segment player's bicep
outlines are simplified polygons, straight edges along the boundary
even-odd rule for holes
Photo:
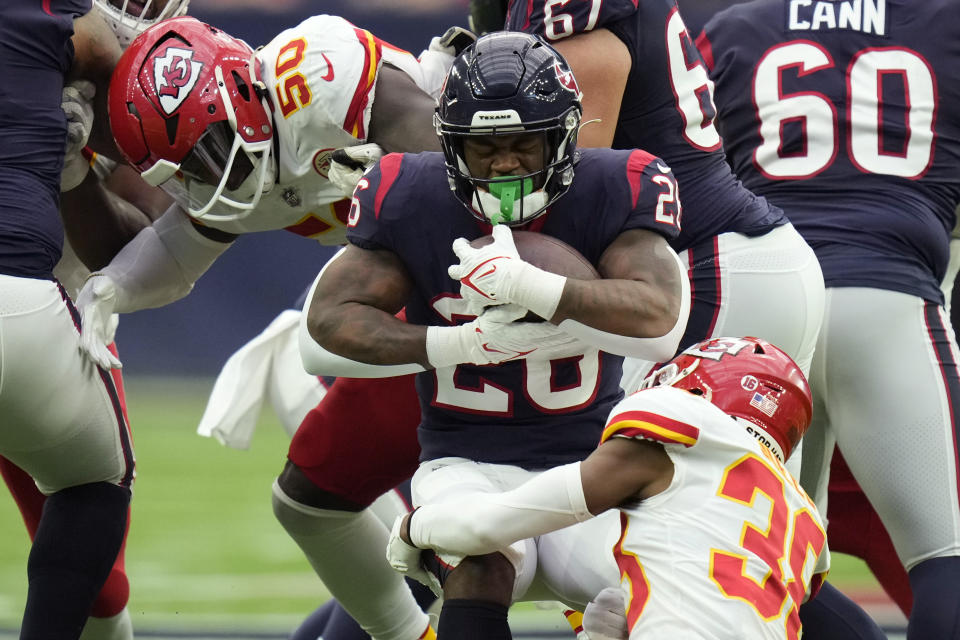
[[[566,59],[583,94],[583,126],[578,135],[578,145],[585,147],[610,147],[613,141],[621,103],[632,64],[629,51],[624,43],[609,30],[600,28],[557,41],[552,44]]]
[[[346,305],[357,304],[370,306],[392,314],[398,312],[404,305],[411,290],[411,280],[403,264],[395,254],[389,251],[364,249],[351,243],[328,264],[318,282],[310,308],[310,314],[335,311]]]
[[[661,235],[646,229],[631,229],[621,233],[602,254],[598,263],[598,270],[603,278],[632,280],[649,282],[667,290],[672,290],[678,286],[679,273],[676,264],[676,254]]]
[[[386,63],[381,66],[377,76],[375,97],[371,111],[368,141],[377,143],[387,152],[416,152],[428,150],[440,151],[440,144],[433,125],[433,117],[435,102],[430,96],[420,89],[406,73]]]
[[[616,437],[604,443],[581,464],[581,476],[587,508],[592,514],[597,515],[608,509],[616,507],[635,498],[652,496],[668,488],[673,476],[673,464],[661,445],[646,440]]]

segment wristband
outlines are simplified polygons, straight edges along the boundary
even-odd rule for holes
[[[436,369],[453,366],[470,361],[469,350],[463,342],[463,330],[475,331],[474,325],[460,325],[452,327],[428,326],[425,345],[428,362]]]
[[[511,279],[507,299],[522,306],[548,321],[553,317],[559,304],[567,279],[566,277],[543,270],[525,261],[520,261]]]

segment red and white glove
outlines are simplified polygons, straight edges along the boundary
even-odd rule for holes
[[[517,305],[503,305],[486,310],[470,323],[452,327],[430,326],[427,331],[426,348],[429,362],[435,369],[465,363],[481,365],[496,364],[518,359],[529,358],[549,359],[563,357],[582,352],[584,344],[552,324],[545,322],[515,322],[527,313],[526,309]]]
[[[548,320],[554,315],[565,285],[566,277],[545,271],[525,261],[520,257],[514,244],[511,229],[505,225],[493,225],[493,235],[494,241],[482,247],[474,248],[465,238],[459,238],[451,245],[460,263],[447,268],[449,276],[461,283],[460,294],[467,302],[471,312],[479,314],[483,307],[513,303],[517,304]]]

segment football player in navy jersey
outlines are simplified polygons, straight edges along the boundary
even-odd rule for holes
[[[81,355],[77,310],[52,273],[60,255],[64,231],[58,209],[60,177],[67,127],[61,101],[64,79],[70,69],[110,61],[90,56],[91,49],[71,42],[75,19],[90,11],[90,0],[14,0],[0,4],[0,72],[5,80],[0,89],[0,139],[0,238],[0,339],[4,355],[0,408],[7,426],[0,431],[0,454],[31,475],[47,498],[28,560],[28,596],[20,633],[22,639],[50,640],[79,638],[95,598],[111,569],[123,539],[134,469],[133,451],[112,377]]]
[[[594,0],[560,4],[549,0],[503,1],[507,8],[506,28],[535,32],[549,40],[566,57],[584,84],[584,127],[580,138],[583,145],[644,148],[664,159],[675,172],[684,208],[684,227],[672,244],[689,268],[692,291],[691,314],[681,347],[718,335],[757,335],[779,346],[792,356],[805,373],[809,371],[823,310],[823,280],[814,253],[787,221],[781,209],[746,189],[731,171],[724,155],[722,140],[713,122],[712,82],[685,26],[676,0]],[[840,618],[861,620],[864,634],[881,632],[858,607],[826,583],[817,600],[831,599]],[[631,392],[655,364],[626,359],[623,387]],[[788,464],[795,475],[799,472],[801,456],[797,454]],[[477,0],[470,8],[482,8],[486,3]]]
[[[305,325],[321,351],[326,350],[328,372],[357,375],[358,368],[380,369],[382,376],[416,369],[422,417],[419,432],[422,465],[414,478],[414,503],[453,500],[464,489],[511,487],[545,469],[583,458],[595,445],[610,407],[622,396],[619,384],[623,354],[663,360],[674,352],[685,327],[689,291],[682,265],[667,242],[679,232],[680,213],[674,177],[660,159],[640,150],[577,150],[581,111],[579,87],[562,57],[545,42],[524,33],[494,33],[480,39],[456,59],[438,103],[436,120],[445,153],[386,155],[357,185],[349,219],[348,246],[328,264],[315,286]],[[515,553],[466,559],[446,576],[438,638],[508,638],[507,606],[527,594],[534,577],[536,551],[519,542]],[[546,272],[520,259],[512,242],[512,227],[547,234],[569,243],[596,266],[603,279],[583,281]],[[563,599],[583,605],[608,583],[564,585]],[[495,241],[477,249],[467,242],[492,232]],[[551,322],[518,322],[529,310]],[[407,323],[392,316],[405,305]],[[333,372],[337,359],[353,361]]]
[[[52,273],[72,300],[91,270],[104,266],[121,246],[166,209],[168,198],[158,190],[147,187],[133,171],[92,150],[86,143],[90,142],[103,151],[102,139],[92,133],[96,121],[105,124],[105,113],[95,114],[95,96],[106,96],[109,77],[120,50],[119,24],[136,24],[147,7],[129,9],[137,15],[124,13],[104,0],[95,0],[91,11],[75,21],[72,40],[77,54],[66,79],[61,107],[67,115],[67,142],[60,182],[60,214],[64,228],[63,253]],[[128,640],[134,636],[127,606],[130,588],[126,570],[123,546],[94,603],[81,640]],[[46,498],[29,475],[7,459],[0,457],[0,473],[19,509],[32,539],[37,529]],[[149,12],[155,20],[186,9],[187,0],[158,0],[150,5]],[[126,414],[125,394],[120,369],[111,372],[121,409]],[[137,206],[128,206],[116,193],[135,202]]]
[[[947,263],[949,237],[960,195],[960,5],[949,0],[915,3],[898,0],[816,2],[757,0],[722,11],[707,24],[698,44],[711,69],[721,128],[732,165],[747,186],[782,207],[817,253],[827,285],[827,309],[811,373],[815,413],[804,452],[802,483],[823,501],[833,440],[889,533],[912,586],[913,606],[908,625],[908,638],[954,638],[960,635],[960,490],[958,475],[960,389],[955,338],[945,314],[940,286]]]
[[[707,71],[685,27],[675,0],[591,0],[563,3],[548,0],[512,0],[507,7],[506,28],[539,34],[566,57],[584,89],[584,125],[580,135],[581,146],[645,149],[665,160],[675,175],[684,212],[682,232],[670,244],[687,265],[692,287],[691,313],[681,348],[716,335],[752,335],[764,338],[786,351],[804,370],[808,372],[822,313],[823,294],[822,279],[814,254],[778,208],[744,188],[726,164],[721,138],[713,122],[715,114]],[[624,389],[634,391],[655,363],[626,360]]]

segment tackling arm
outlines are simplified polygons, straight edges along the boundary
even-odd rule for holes
[[[105,179],[101,179],[96,170],[89,172],[84,180],[75,189],[62,193],[60,209],[66,235],[78,256],[90,270],[102,269],[131,240],[144,228],[151,224],[169,207],[170,199],[162,190],[147,185],[131,167],[120,165]]]
[[[192,288],[194,283],[230,244],[210,239],[196,230],[186,213],[175,204],[154,223],[140,231],[113,259],[102,271],[91,273],[80,292],[77,301],[82,323],[81,348],[95,363],[104,368],[121,367],[120,361],[105,347],[112,341],[115,324],[112,319],[113,314],[161,306],[185,296]]]
[[[91,283],[99,277],[110,278],[115,288],[115,305],[111,312],[121,313],[162,306],[185,296],[192,288],[194,283],[231,244],[213,240],[200,233],[183,210],[175,204],[155,222],[141,230],[114,258],[104,269],[92,275],[83,289],[87,292]],[[84,300],[82,291],[79,300]]]
[[[388,64],[383,64],[377,74],[375,97],[371,112],[368,141],[378,143],[386,152],[403,152],[440,151],[440,143],[433,125],[434,100],[419,88],[407,74]]]
[[[400,538],[419,548],[430,548],[459,555],[480,555],[497,551],[516,541],[537,536],[578,523],[619,505],[630,498],[654,495],[668,487],[672,476],[673,465],[661,446],[647,441],[616,438],[600,446],[584,461],[550,469],[511,491],[500,493],[472,495],[455,503],[426,505],[409,514],[400,529]]]

